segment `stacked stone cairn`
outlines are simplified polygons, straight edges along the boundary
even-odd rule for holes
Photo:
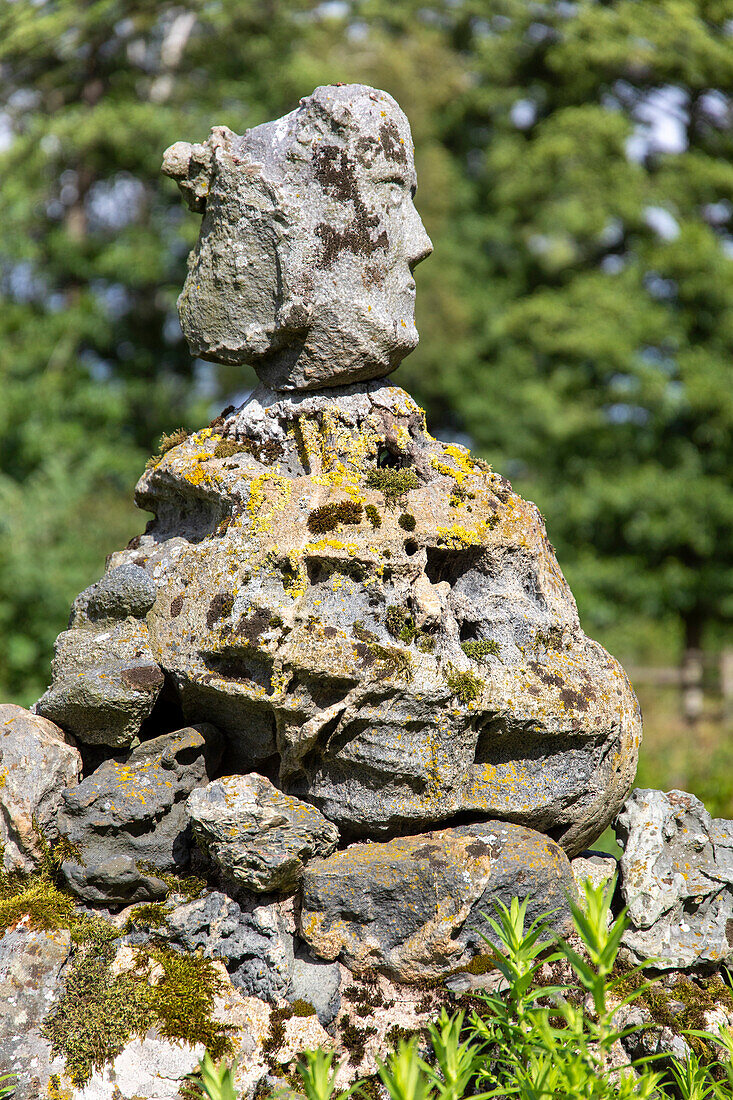
[[[68,628],[57,640],[51,685],[32,711],[0,706],[0,832],[5,872],[34,870],[49,844],[62,853],[61,878],[82,906],[110,915],[147,901],[166,905],[165,935],[173,946],[222,960],[241,995],[276,1005],[305,996],[328,1026],[337,1014],[343,985],[367,973],[406,988],[430,981],[471,984],[471,960],[487,950],[485,917],[495,900],[528,899],[528,920],[552,910],[556,928],[565,927],[576,874],[609,876],[614,860],[583,854],[621,812],[634,778],[641,728],[638,704],[620,664],[585,634],[538,509],[463,446],[432,438],[420,407],[385,378],[415,345],[413,269],[432,247],[413,204],[415,173],[408,121],[389,94],[359,85],[320,87],[287,117],[238,135],[218,126],[201,146],[178,143],[166,152],[164,169],[204,221],[178,308],[192,353],[217,362],[254,364],[261,383],[248,399],[197,432],[169,437],[136,486],[136,504],[152,515],[143,533],[109,558],[103,578],[75,599]],[[686,794],[636,791],[618,820],[623,839],[622,888],[633,921],[626,944],[636,960],[663,955],[676,967],[730,958],[733,831]],[[195,870],[209,885],[193,902],[176,892],[175,878]]]

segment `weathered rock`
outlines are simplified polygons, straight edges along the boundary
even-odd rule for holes
[[[301,1001],[311,1005],[315,1010],[321,1024],[326,1027],[335,1019],[341,1006],[340,990],[341,986],[342,968],[337,962],[329,963],[313,957],[305,947],[301,946],[294,957],[291,983],[288,993],[288,999],[291,1003]]]
[[[202,724],[155,738],[134,749],[124,762],[107,760],[76,787],[65,791],[57,817],[58,833],[78,852],[78,859],[71,857],[62,862],[62,873],[72,891],[90,903],[119,904],[163,897],[168,890],[156,874],[186,867],[190,846],[184,802],[194,788],[207,782],[221,755],[221,738],[216,728]]]
[[[652,960],[659,969],[719,966],[733,959],[733,822],[712,818],[700,801],[693,795],[675,789],[667,793],[648,789],[635,789],[616,821],[617,837],[624,850],[621,860],[621,888],[630,923],[622,942],[637,961]]]
[[[62,988],[62,971],[71,951],[71,934],[67,931],[42,932],[19,928],[6,932],[0,939],[0,1073],[15,1073],[15,1100],[35,1100],[45,1090],[50,1074],[63,1071],[63,1058],[51,1058],[51,1044],[42,1034],[42,1026],[52,1002]]]
[[[5,872],[17,871],[30,872],[42,860],[42,843],[52,844],[58,837],[55,817],[63,789],[77,783],[81,770],[81,757],[72,739],[50,721],[12,704],[2,704],[0,708],[0,865]]]
[[[51,685],[35,706],[35,711],[73,734],[82,742],[125,748],[137,742],[142,722],[151,712],[164,682],[163,674],[150,649],[147,626],[143,623],[131,617],[111,625],[102,626],[92,621],[65,631],[57,639],[52,669],[53,677]]]
[[[494,899],[509,904],[512,897],[531,898],[527,913],[528,921],[552,909],[555,927],[563,927],[569,917],[568,899],[575,891],[570,863],[560,847],[544,836],[518,826],[494,821],[393,840],[388,843],[355,845],[324,860],[310,861],[303,874],[300,933],[317,955],[328,960],[339,959],[356,972],[374,968],[401,982],[415,982],[448,974],[485,949],[483,934],[491,933],[483,913],[493,910]]]
[[[156,593],[155,582],[145,570],[134,564],[127,564],[112,570],[78,596],[71,608],[70,627],[92,623],[121,621],[131,616],[139,619],[143,618],[154,604]]]
[[[205,957],[223,960],[234,984],[246,994],[272,1001],[286,994],[292,979],[294,954],[293,935],[288,930],[279,907],[275,904],[254,905],[247,911],[227,895],[214,891],[201,898],[177,907],[167,914],[166,925],[156,933],[189,951],[202,950]]]
[[[287,116],[237,135],[225,127],[215,127],[205,145],[174,144],[166,153],[162,170],[177,180],[192,210],[205,210],[199,242],[191,257],[189,274],[178,304],[182,327],[193,353],[217,362],[252,363],[263,381],[278,389],[307,389],[385,376],[418,344],[414,318],[414,268],[433,248],[411,199],[416,182],[410,126],[392,96],[372,88],[354,84],[318,88]]]
[[[162,1038],[154,1028],[143,1036],[133,1038],[110,1064],[95,1072],[90,1082],[79,1092],[74,1094],[74,1100],[177,1100],[187,1075],[196,1068],[205,1051],[204,1044],[191,1045]]]
[[[608,853],[602,851],[586,850],[571,861],[571,867],[576,885],[582,897],[583,885],[587,880],[595,887],[602,885],[606,887],[619,872],[619,864],[615,857]]]
[[[158,597],[147,619],[156,658],[177,690],[186,721],[213,720],[229,738],[228,772],[267,771],[279,753],[281,788],[314,804],[346,834],[376,837],[429,828],[462,812],[476,812],[552,833],[572,856],[598,837],[622,805],[633,779],[641,727],[636,699],[619,665],[581,631],[574,600],[560,572],[537,509],[513,494],[504,480],[462,449],[430,438],[421,412],[404,391],[371,383],[362,388],[284,397],[261,389],[236,413],[169,450],[138,484],[137,503],[157,516],[135,549],[113,555],[112,566],[140,559],[157,577]],[[415,517],[412,531],[400,526],[400,515]]]
[[[224,777],[191,793],[186,806],[197,842],[227,875],[255,892],[285,891],[297,886],[305,861],[315,856],[327,856],[336,848],[339,837],[338,829],[313,806],[278,791],[267,778],[254,774]]]

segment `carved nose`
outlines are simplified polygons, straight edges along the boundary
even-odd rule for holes
[[[413,224],[409,239],[409,264],[411,269],[429,256],[433,250],[433,245],[431,240],[427,233],[418,213],[415,211]]]

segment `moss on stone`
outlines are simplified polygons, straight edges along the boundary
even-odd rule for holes
[[[308,516],[307,525],[310,531],[314,533],[325,533],[336,529],[339,524],[352,525],[360,524],[364,511],[361,501],[345,500],[335,503],[329,503],[313,510]]]
[[[63,1056],[66,1074],[73,1084],[82,1087],[88,1082],[94,1069],[100,1069],[119,1054],[133,1034],[143,1034],[151,1025],[154,1019],[150,1001],[150,987],[131,974],[112,975],[111,971],[114,949],[111,943],[92,939],[77,950],[62,996],[45,1021],[42,1030],[52,1047],[52,1056]]]
[[[483,686],[481,681],[470,671],[458,671],[453,665],[448,665],[445,675],[446,681],[452,692],[462,704],[467,705],[480,699]]]
[[[371,504],[364,505],[364,511],[368,520],[374,529],[381,527],[382,523],[381,515],[375,505]]]
[[[110,940],[94,937],[77,949],[60,999],[44,1022],[43,1032],[52,1044],[52,1055],[64,1057],[66,1074],[74,1085],[85,1086],[95,1069],[101,1069],[118,1055],[134,1035],[142,1036],[154,1024],[162,1037],[192,1044],[204,1044],[215,1060],[233,1050],[225,1026],[212,1018],[215,994],[219,991],[221,980],[211,961],[160,947],[140,949],[134,969],[118,974],[111,972],[116,948]],[[163,974],[154,986],[149,983],[148,972],[151,963],[158,964]]]
[[[74,942],[81,943],[93,938],[112,938],[118,934],[108,922],[99,917],[79,913],[76,907],[76,899],[70,894],[60,889],[48,873],[44,871],[37,874],[26,876],[20,874],[0,875],[0,934],[24,920],[26,928],[42,931],[70,930]]]
[[[147,903],[136,906],[125,922],[125,932],[129,933],[143,928],[149,930],[164,927],[167,922],[167,909],[162,903]]]
[[[415,638],[415,645],[422,653],[430,653],[434,652],[436,645],[436,639],[434,635],[421,631],[417,631]]]
[[[375,489],[383,494],[387,503],[392,503],[409,491],[418,487],[419,483],[415,470],[407,466],[406,468],[378,468],[370,470],[367,475],[366,482],[368,488]]]
[[[252,448],[251,444],[239,442],[232,439],[221,439],[216,445],[214,452],[214,457],[218,459],[230,457],[239,453],[252,453]]]
[[[301,998],[298,998],[291,1002],[292,1015],[295,1017],[307,1018],[317,1015],[316,1010],[311,1003]]]
[[[410,513],[403,513],[399,516],[398,523],[403,530],[412,531],[416,528],[416,520],[414,515]]]
[[[498,643],[493,639],[481,639],[464,642],[461,646],[464,653],[471,659],[480,662],[487,656],[498,656],[500,651]]]

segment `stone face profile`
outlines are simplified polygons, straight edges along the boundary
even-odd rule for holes
[[[193,354],[224,363],[252,363],[262,381],[275,390],[305,390],[383,377],[393,370],[418,341],[414,320],[414,267],[433,250],[413,202],[416,182],[410,126],[394,99],[385,92],[357,84],[318,88],[290,114],[237,135],[224,127],[215,127],[205,144],[176,143],[166,151],[163,172],[176,179],[191,209],[204,213],[199,242],[189,261],[189,274],[178,303],[182,327]]]

